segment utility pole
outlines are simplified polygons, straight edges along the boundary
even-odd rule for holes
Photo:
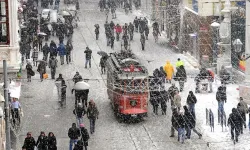
[[[11,150],[11,145],[10,130],[10,126],[9,111],[10,107],[9,109],[9,101],[8,94],[9,90],[8,85],[8,81],[7,68],[7,64],[6,60],[3,60],[3,64],[4,80],[4,90],[5,106],[5,116],[6,132],[5,130],[6,134],[6,150]]]

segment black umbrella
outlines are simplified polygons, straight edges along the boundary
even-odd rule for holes
[[[106,52],[102,51],[99,51],[96,53],[103,57],[108,57],[108,54]]]

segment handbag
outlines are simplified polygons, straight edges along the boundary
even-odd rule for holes
[[[31,69],[30,68],[29,73],[32,77],[33,76],[35,75],[35,72]]]
[[[43,73],[43,78],[46,79],[48,78],[48,74],[46,72],[44,75]]]

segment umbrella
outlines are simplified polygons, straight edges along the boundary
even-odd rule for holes
[[[103,57],[107,56],[109,55],[105,52],[103,51],[99,51],[96,53]]]
[[[71,14],[67,11],[62,11],[61,14],[63,16],[70,16]]]
[[[47,35],[47,34],[43,32],[39,32],[38,35],[43,35],[43,36]]]
[[[87,83],[83,81],[79,81],[81,82],[77,82],[74,87],[75,90],[86,90],[90,88],[90,85]]]

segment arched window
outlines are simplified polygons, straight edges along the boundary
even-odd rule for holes
[[[5,45],[9,44],[9,25],[8,10],[8,0],[0,0],[0,45]]]

